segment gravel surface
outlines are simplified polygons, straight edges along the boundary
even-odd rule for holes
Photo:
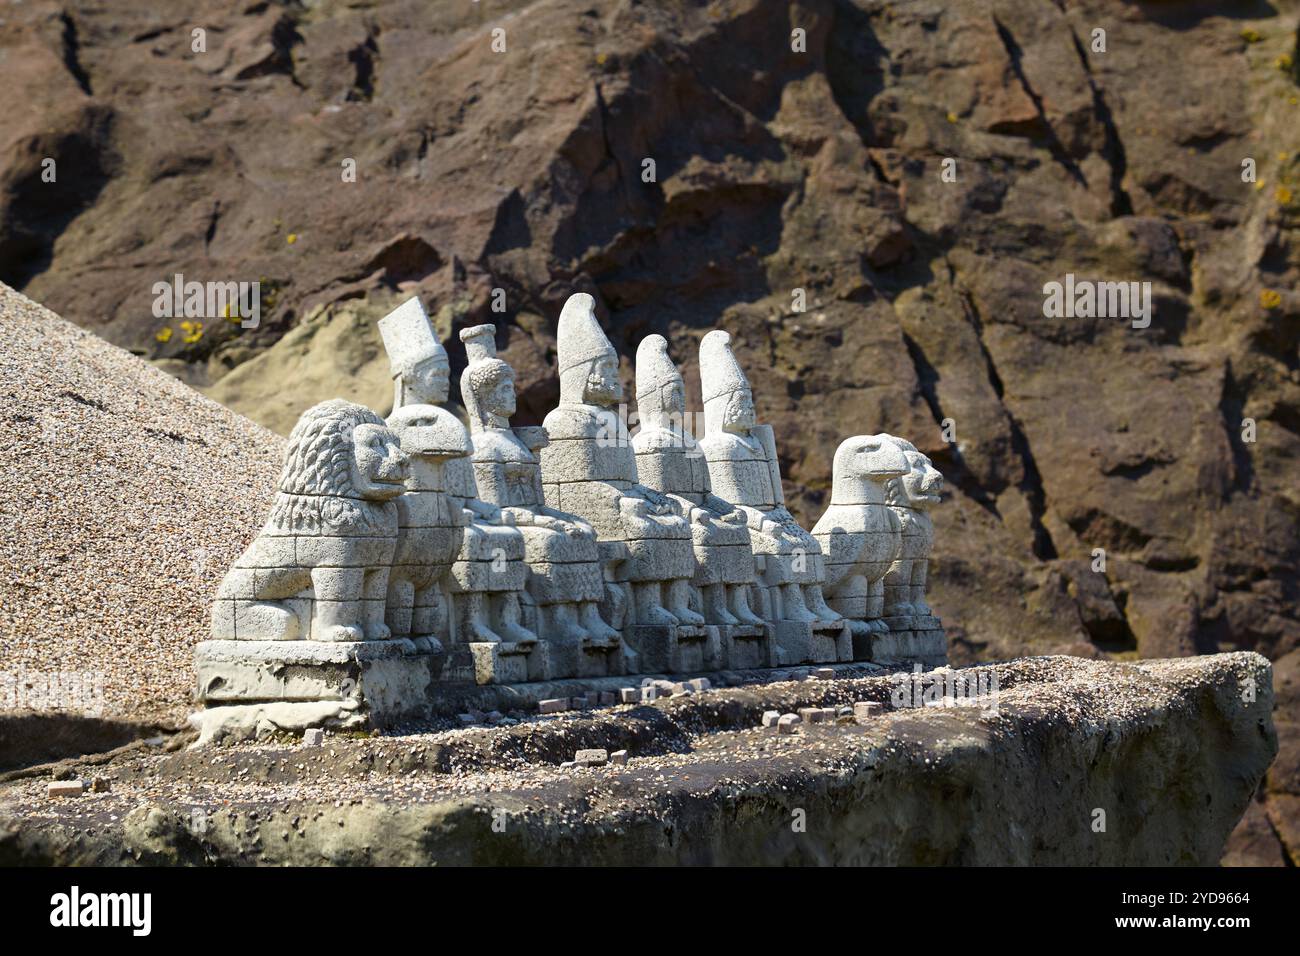
[[[102,706],[103,717],[179,723],[191,709],[192,647],[207,634],[210,600],[224,572],[260,526],[273,496],[282,450],[281,438],[210,400],[138,358],[65,321],[0,282],[0,628],[0,709],[49,709],[48,681],[58,679],[60,710],[89,713]],[[73,675],[89,675],[78,687]]]

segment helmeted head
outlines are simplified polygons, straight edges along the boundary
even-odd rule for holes
[[[593,297],[585,293],[570,295],[563,308],[557,328],[557,360],[560,376],[562,404],[588,404],[611,405],[622,400],[623,390],[619,375],[618,356],[595,317]]]
[[[705,335],[700,345],[699,358],[706,427],[710,434],[723,430],[742,434],[748,432],[757,423],[752,393],[746,376],[732,350],[730,334],[722,330],[714,330]]]
[[[399,392],[403,404],[442,404],[448,400],[450,368],[447,352],[441,344],[419,299],[412,297],[377,323],[389,358],[392,377],[399,382]]]
[[[643,422],[662,425],[674,424],[679,427],[683,424],[685,415],[685,387],[680,373],[668,353],[668,343],[663,336],[655,334],[644,338],[638,347],[636,361],[636,393],[639,416]]]
[[[483,324],[462,330],[459,337],[466,347],[468,364],[461,378],[461,394],[473,423],[506,428],[510,416],[516,411],[516,397],[514,372],[510,365],[497,357],[495,345],[495,325]]]

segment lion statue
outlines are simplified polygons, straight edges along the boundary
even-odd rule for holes
[[[267,524],[227,574],[217,593],[211,633],[216,639],[354,641],[387,639],[391,634],[385,623],[385,600],[398,532],[397,498],[405,489],[409,463],[394,433],[368,408],[334,399],[317,405],[305,412],[291,432],[277,494]]]
[[[886,502],[901,522],[901,550],[885,577],[885,616],[929,616],[932,612],[925,600],[929,560],[934,538],[933,524],[928,510],[941,499],[943,477],[928,457],[906,440],[895,438],[895,443],[903,450],[909,465],[909,472],[886,485]]]

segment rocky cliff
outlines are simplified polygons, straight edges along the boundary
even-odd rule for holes
[[[792,506],[810,522],[824,505],[835,444],[849,433],[885,430],[910,436],[949,477],[952,493],[940,510],[935,592],[958,662],[1049,651],[1132,658],[1251,648],[1278,662],[1281,749],[1243,859],[1300,859],[1300,623],[1296,566],[1300,550],[1300,293],[1296,293],[1300,146],[1296,4],[1023,0],[1013,3],[761,2],[311,3],[122,3],[26,3],[3,11],[0,64],[10,100],[0,137],[0,278],[280,432],[312,401],[340,394],[382,406],[388,392],[374,319],[403,295],[423,295],[444,331],[495,320],[503,353],[522,372],[522,420],[538,421],[555,399],[554,322],[565,295],[590,290],[625,357],[647,332],[667,334],[695,389],[695,343],[714,325],[732,330],[755,385],[761,414],[776,426]],[[153,315],[153,285],[181,272],[188,280],[262,280],[263,321],[257,330],[209,316],[199,329]],[[1152,283],[1150,327],[1115,318],[1045,318],[1043,285],[1066,277]]]

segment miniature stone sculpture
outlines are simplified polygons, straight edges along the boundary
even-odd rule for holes
[[[548,442],[543,428],[510,429],[509,419],[516,407],[513,369],[496,355],[494,325],[481,325],[463,330],[459,335],[467,350],[468,364],[461,378],[461,393],[470,417],[474,476],[480,498],[499,508],[505,520],[513,524],[523,536],[527,566],[527,589],[539,610],[538,633],[550,644],[551,677],[594,676],[625,673],[627,664],[620,634],[599,616],[605,588],[595,530],[586,520],[546,506],[537,451]]]
[[[642,341],[636,355],[636,391],[641,427],[633,442],[641,483],[676,500],[690,521],[695,560],[692,583],[700,599],[699,605],[707,623],[718,627],[725,666],[737,668],[770,666],[772,662],[764,621],[749,607],[749,592],[757,576],[745,513],[712,493],[707,460],[686,425],[685,388],[680,373],[668,354],[666,339],[653,334]]]
[[[384,600],[398,532],[396,497],[403,492],[409,461],[383,419],[359,405],[333,399],[306,411],[291,433],[278,493],[266,526],[223,579],[214,608],[212,633],[216,639],[353,641],[386,639],[390,632],[384,621]]]
[[[476,715],[484,685],[633,674],[652,675],[862,660],[930,665],[946,663],[946,635],[925,601],[926,568],[934,534],[928,510],[938,499],[943,477],[911,443],[885,435],[851,437],[836,451],[832,501],[810,535],[785,509],[773,430],[757,423],[752,393],[725,331],[709,332],[700,345],[706,435],[698,443],[687,426],[684,384],[661,335],[646,336],[637,351],[636,395],[643,428],[629,440],[617,356],[595,318],[592,296],[577,293],[567,300],[558,325],[559,404],[538,427],[510,427],[516,401],[513,369],[496,355],[494,326],[481,324],[460,333],[469,359],[461,384],[473,434],[447,409],[450,363],[418,299],[407,301],[379,322],[394,378],[394,407],[386,422],[364,407],[336,399],[307,410],[289,438],[279,490],[266,525],[224,578],[213,607],[212,637],[196,647],[199,741],[319,728],[382,727],[443,712]],[[541,700],[540,712],[686,695],[709,682],[648,676],[641,687]],[[799,717],[785,714],[776,724],[793,732]]]
[[[291,432],[278,491],[266,526],[223,580],[214,604],[211,639],[196,646],[197,697],[207,708],[193,717],[204,742],[218,736],[250,736],[275,730],[301,730],[309,726],[349,727],[367,723],[377,726],[427,713],[442,659],[440,648],[428,639],[390,639],[385,610],[391,568],[400,537],[399,503],[410,466],[396,436],[373,411],[338,399],[309,408]]]
[[[547,505],[585,518],[599,534],[608,580],[618,585],[617,598],[610,602],[611,622],[622,625],[624,638],[640,656],[643,670],[693,670],[716,666],[716,640],[710,644],[702,616],[689,608],[689,582],[694,573],[694,556],[689,525],[675,501],[640,484],[625,420],[613,409],[623,398],[616,354],[596,320],[593,297],[582,292],[568,298],[559,321],[557,336],[561,404],[543,420],[550,442],[541,449],[541,467]]]
[[[939,502],[944,479],[927,456],[919,452],[911,442],[896,437],[891,440],[905,453],[909,471],[886,486],[886,502],[901,524],[901,549],[884,580],[884,613],[888,616],[927,616],[932,613],[925,599],[929,557],[933,543],[933,523],[928,510]]]
[[[535,655],[537,636],[523,624],[519,598],[525,584],[524,545],[519,531],[503,523],[499,509],[476,498],[472,465],[465,456],[448,458],[444,474],[445,492],[452,506],[460,509],[464,518],[459,549],[448,579],[451,594],[450,639],[463,652],[453,651],[447,660],[451,676],[471,676],[480,683],[541,679],[546,674],[545,653]],[[449,398],[449,361],[418,299],[412,298],[379,322],[395,383],[395,417],[407,403],[437,407]],[[445,415],[440,421],[453,422],[463,437],[463,448],[473,448],[464,426]]]
[[[832,498],[829,506],[812,530],[826,555],[826,590],[830,605],[849,619],[854,638],[856,660],[870,660],[870,635],[888,630],[883,622],[884,576],[901,548],[901,523],[886,503],[885,483],[906,473],[909,465],[902,451],[887,434],[849,438],[840,444],[834,456]]]
[[[770,426],[758,424],[749,383],[732,350],[728,333],[716,329],[705,336],[700,345],[700,364],[707,435],[699,443],[705,453],[714,493],[738,506],[746,515],[759,577],[762,618],[775,628],[778,663],[845,661],[853,659],[849,625],[825,602],[820,589],[825,577],[823,556],[817,540],[799,525],[785,507],[774,437]]]

